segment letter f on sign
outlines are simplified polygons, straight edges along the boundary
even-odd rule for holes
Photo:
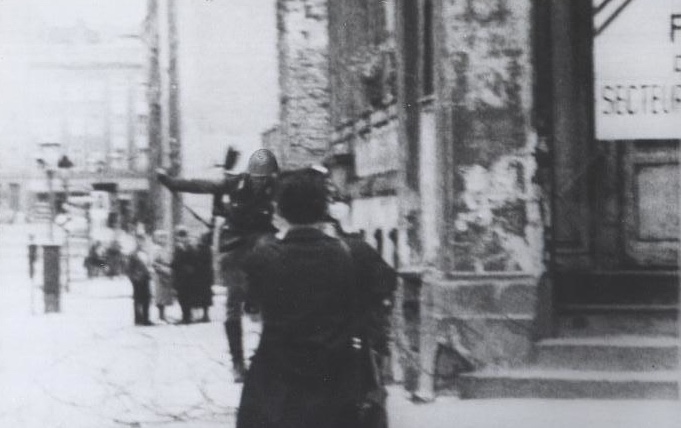
[[[677,33],[681,33],[681,13],[676,13],[671,15],[670,22],[670,38],[672,43],[676,42],[676,39]]]

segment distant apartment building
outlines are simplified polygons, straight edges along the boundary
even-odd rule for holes
[[[5,197],[4,210],[32,217],[44,215],[49,193],[47,175],[36,159],[54,157],[68,156],[74,166],[67,171],[57,169],[53,185],[59,206],[64,199],[67,185],[69,195],[87,195],[95,188],[110,192],[112,207],[111,221],[120,226],[127,226],[136,221],[145,221],[148,181],[148,106],[146,102],[146,55],[140,27],[127,34],[109,34],[95,31],[80,23],[69,27],[50,28],[28,38],[22,62],[24,89],[13,97],[20,124],[13,127],[13,141],[3,145],[3,149],[16,161],[4,168],[0,177],[0,185]]]

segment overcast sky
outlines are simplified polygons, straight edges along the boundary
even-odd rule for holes
[[[276,53],[276,19],[275,0],[178,0],[182,8],[193,7],[204,10],[229,8],[228,18],[223,21],[224,13],[220,15],[219,34],[224,36],[220,44],[221,54],[239,59],[220,67],[221,72],[229,76],[234,85],[220,88],[220,95],[230,98],[230,108],[240,114],[224,114],[224,122],[219,125],[229,137],[247,146],[258,145],[260,133],[276,123],[278,114],[277,98],[278,94]],[[32,26],[67,26],[82,21],[94,29],[105,28],[140,29],[146,13],[147,0],[0,0],[0,77],[13,74],[12,59],[1,52],[8,52],[7,46],[19,44]],[[207,54],[203,62],[210,61],[211,47],[195,46],[199,50],[206,50]],[[215,22],[206,22],[205,31],[213,31],[209,27],[219,25]],[[183,41],[191,44],[200,43],[200,39]],[[185,112],[187,118],[202,112],[198,112]],[[184,73],[189,77],[190,67],[185,67]],[[186,83],[193,83],[191,78]]]
[[[147,0],[21,0],[26,3],[45,19],[57,24],[69,24],[81,19],[96,26],[114,23],[127,25],[140,22],[144,17]]]

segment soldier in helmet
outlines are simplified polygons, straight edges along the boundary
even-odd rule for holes
[[[215,204],[213,214],[225,217],[230,229],[238,229],[242,231],[269,231],[271,227],[271,220],[273,211],[272,202],[272,193],[275,178],[279,171],[278,164],[273,154],[267,149],[256,150],[250,157],[246,173],[234,174],[227,171],[235,163],[236,157],[235,153],[230,147],[225,164],[225,172],[222,180],[180,179],[170,177],[164,170],[158,170],[157,175],[159,181],[171,191],[214,195],[221,196],[225,195],[229,197],[229,204]]]
[[[273,206],[272,200],[275,181],[279,168],[275,156],[267,149],[256,150],[249,159],[246,173],[236,174],[228,172],[236,161],[235,152],[230,148],[224,165],[225,171],[223,179],[219,181],[178,179],[169,177],[163,170],[158,172],[158,180],[171,191],[193,193],[210,194],[214,196],[213,214],[225,218],[225,224],[220,231],[219,248],[221,269],[227,290],[227,318],[224,324],[233,365],[235,382],[241,382],[245,373],[242,320],[244,299],[245,277],[241,271],[240,264],[247,252],[260,237],[266,234],[274,234],[277,230],[272,226]],[[222,203],[223,195],[229,198],[227,203]]]

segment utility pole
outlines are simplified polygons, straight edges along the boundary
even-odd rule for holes
[[[46,170],[47,177],[48,191],[50,213],[49,230],[49,242],[54,244],[54,225],[56,214],[55,206],[56,202],[54,189],[53,187],[53,183],[55,171],[50,165]]]
[[[180,176],[182,172],[182,155],[180,102],[178,67],[178,46],[177,11],[177,4],[176,0],[167,0],[167,7],[168,31],[168,82],[169,88],[168,107],[169,111],[168,120],[169,153],[170,161],[170,175],[175,176]],[[182,222],[182,201],[180,193],[173,193],[171,213],[172,211],[172,222],[173,228]]]
[[[164,224],[164,209],[162,189],[160,184],[156,177],[156,170],[163,166],[162,125],[161,88],[159,27],[159,9],[158,0],[147,0],[147,10],[146,33],[148,52],[148,82],[147,99],[149,107],[148,145],[149,149],[148,177],[149,187],[152,230],[160,229]]]

